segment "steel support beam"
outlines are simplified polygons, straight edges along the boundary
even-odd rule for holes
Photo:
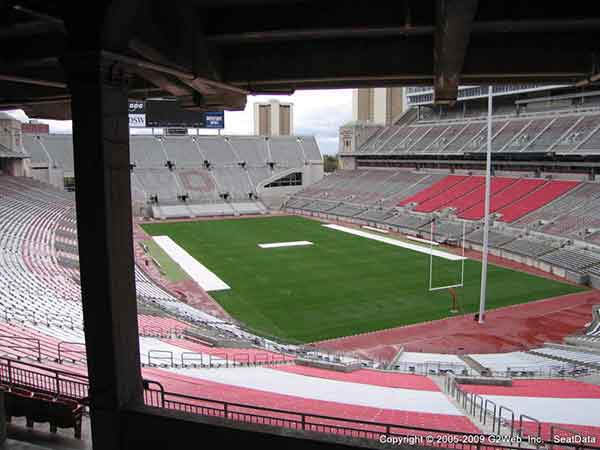
[[[439,104],[453,104],[457,98],[461,72],[463,67],[469,41],[472,24],[477,8],[478,0],[436,0],[434,46],[434,103]]]

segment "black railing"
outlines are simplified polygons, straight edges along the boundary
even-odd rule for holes
[[[384,444],[401,444],[465,450],[490,450],[494,449],[515,450],[522,447],[501,444],[498,436],[411,426],[390,423],[367,421],[241,404],[169,392],[165,391],[161,383],[151,380],[144,380],[144,402],[149,406],[171,409],[193,414],[215,417],[241,422],[291,429],[325,433],[354,438],[372,439]],[[0,384],[25,388],[70,398],[85,404],[89,393],[87,376],[48,368],[40,365],[20,362],[9,358],[0,357]],[[577,450],[596,449],[600,448],[575,443],[569,444],[559,443],[560,449]],[[577,436],[576,432],[563,427],[550,427],[552,436],[559,431]],[[552,448],[554,443],[539,440],[538,447]],[[520,420],[531,420],[526,416],[522,416]],[[532,422],[540,428],[540,423]]]
[[[145,401],[147,405],[211,417],[217,417],[234,421],[306,431],[318,432],[354,438],[371,439],[384,444],[401,444],[467,450],[515,449],[522,448],[521,445],[502,445],[502,442],[517,442],[519,436],[507,437],[502,441],[502,436],[418,427],[388,423],[358,420],[240,404],[167,392],[163,388],[158,382],[145,381]],[[579,450],[599,448],[576,444],[560,444],[561,449]],[[533,441],[538,448],[552,448],[554,444],[536,437]],[[525,437],[522,442],[529,442]]]
[[[8,358],[0,357],[0,383],[4,385],[22,387],[34,390],[57,395],[79,401],[87,398],[88,394],[89,386],[87,377],[82,375],[48,368],[43,366],[15,360]]]
[[[556,442],[545,441],[542,424],[538,419],[525,414],[519,414],[518,420],[514,411],[506,406],[500,405],[489,399],[485,398],[481,395],[463,390],[456,381],[455,377],[447,374],[444,387],[448,395],[454,398],[457,402],[471,417],[476,418],[486,426],[488,419],[491,419],[492,431],[497,436],[506,437],[509,442],[524,442],[539,447],[545,447],[553,448]],[[581,432],[554,425],[547,429],[549,440],[559,435],[554,431],[561,431],[571,437],[573,444],[565,445],[561,442],[559,448],[584,448],[575,443],[589,442],[593,436],[584,436]],[[528,428],[533,429],[535,433],[528,432]],[[504,433],[503,428],[507,429]]]

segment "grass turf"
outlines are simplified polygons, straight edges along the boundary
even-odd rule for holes
[[[275,336],[291,342],[309,342],[442,318],[449,315],[451,298],[447,291],[428,292],[430,256],[323,227],[320,223],[299,217],[272,217],[142,225],[150,235],[167,235],[231,286],[232,290],[211,292],[212,296],[233,316],[262,335]],[[491,265],[488,271],[488,309],[537,300],[579,291],[583,288]],[[474,312],[478,310],[481,264],[477,261],[468,260],[465,265],[464,288],[456,290],[463,312]],[[433,268],[433,286],[456,283],[460,276],[460,263],[434,257]],[[256,244],[305,240],[313,242],[313,246],[261,249]]]
[[[152,240],[148,240],[143,242],[147,247],[150,254],[160,265],[161,271],[168,280],[175,282],[190,279],[189,275],[174,261],[170,258],[166,252]]]

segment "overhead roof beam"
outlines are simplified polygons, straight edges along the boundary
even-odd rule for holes
[[[434,50],[433,58],[434,62],[434,103],[439,104],[452,104],[457,100],[458,88],[468,46],[473,21],[477,8],[478,0],[435,0],[435,17]]]
[[[182,68],[178,68],[166,57],[159,51],[138,39],[133,39],[130,43],[130,49],[145,57],[147,59],[134,61],[134,57],[125,59],[121,61],[133,63],[151,70],[162,71],[176,77],[184,84],[188,86],[202,95],[196,97],[193,102],[185,102],[181,105],[187,108],[201,108],[207,104],[214,104],[215,99],[219,98],[228,102],[221,106],[229,109],[236,110],[245,109],[246,97],[249,93],[248,90],[208,78],[198,76]]]
[[[229,45],[245,43],[260,43],[286,41],[307,40],[374,38],[401,36],[407,37],[433,35],[435,30],[435,25],[413,25],[409,25],[381,27],[350,27],[256,31],[208,35],[205,38],[207,42],[222,45]],[[577,19],[554,20],[541,19],[517,21],[481,21],[472,23],[471,34],[492,33],[530,33],[534,31],[555,32],[566,32],[596,30],[600,29],[600,18],[575,18]]]
[[[21,76],[6,74],[0,74],[0,81],[6,81],[25,84],[56,88],[63,89],[67,89],[67,84],[63,82],[52,81],[50,80],[38,79]]]

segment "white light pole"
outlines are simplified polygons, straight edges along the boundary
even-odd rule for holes
[[[492,130],[492,97],[493,89],[491,84],[488,89],[488,105],[487,128],[487,140],[486,163],[485,193],[484,208],[484,220],[483,243],[481,275],[481,283],[480,300],[479,317],[478,322],[483,325],[484,321],[486,299],[487,279],[488,255],[489,222],[490,206],[491,182],[491,172]]]

